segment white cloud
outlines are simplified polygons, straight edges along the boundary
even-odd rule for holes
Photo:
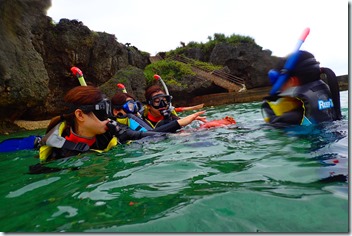
[[[216,33],[222,33],[228,36],[235,34],[253,37],[257,44],[272,51],[275,56],[285,56],[293,51],[298,39],[304,29],[308,26],[311,31],[301,49],[307,50],[313,53],[322,66],[329,67],[334,70],[337,75],[348,74],[348,1],[342,0],[297,0],[293,1],[271,0],[151,0],[103,0],[99,1],[93,0],[52,0],[52,6],[48,11],[48,15],[58,22],[61,18],[76,19],[82,22],[92,30],[114,34],[120,43],[130,43],[134,46],[153,55],[161,51],[168,51],[180,46],[180,41],[187,43],[191,41],[202,42],[208,41],[207,37],[212,36]]]

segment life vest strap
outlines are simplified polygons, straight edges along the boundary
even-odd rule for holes
[[[74,151],[85,152],[89,150],[90,148],[88,144],[80,142],[76,143],[66,140],[63,145],[62,148]]]

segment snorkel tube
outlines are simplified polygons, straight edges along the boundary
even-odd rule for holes
[[[153,77],[155,78],[153,79],[159,80],[162,84],[165,91],[168,96],[169,94],[169,92],[167,87],[163,80],[159,75],[155,74]]]
[[[170,95],[167,87],[160,75],[155,74],[153,77],[155,78],[153,79],[159,80],[162,84],[165,91],[166,95]],[[170,104],[169,106],[171,111],[173,109],[171,101],[170,100]]]
[[[156,73],[153,77],[155,78],[153,79],[159,80],[162,84],[165,91],[166,95],[170,96],[168,89],[162,78],[158,75]],[[172,105],[172,103],[170,99],[169,108],[166,110],[164,111],[169,111],[163,114],[163,113],[161,114],[165,117],[169,117],[171,112],[175,109]]]
[[[83,74],[81,70],[77,67],[73,67],[72,66],[71,71],[78,79],[81,86],[87,86],[87,85],[83,76]]]
[[[294,69],[295,66],[298,59],[299,53],[300,48],[303,43],[310,32],[310,28],[306,28],[303,32],[298,42],[294,51],[290,57],[287,60],[285,64],[283,69],[285,73],[280,74],[274,84],[270,92],[270,95],[274,95],[278,92],[289,77],[289,72]],[[269,70],[269,78],[271,78],[275,73],[279,73],[273,70]]]
[[[117,86],[120,90],[121,88],[121,90],[123,93],[127,93],[127,91],[124,85],[125,84],[119,83],[118,82]]]

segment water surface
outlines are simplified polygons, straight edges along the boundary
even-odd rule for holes
[[[52,163],[48,166],[62,169],[58,172],[32,175],[28,173],[29,166],[38,163],[37,150],[27,150],[0,154],[0,170],[2,174],[0,185],[0,201],[3,207],[0,213],[0,231],[7,232],[349,232],[348,183],[346,179],[348,172],[348,92],[341,93],[341,102],[344,119],[332,123],[312,132],[283,131],[265,126],[260,111],[260,103],[255,102],[207,108],[207,118],[211,120],[231,116],[236,119],[237,124],[229,127],[195,131],[199,124],[195,122],[181,133],[163,138],[142,139],[129,145],[121,145],[107,153],[101,154],[90,153]],[[43,134],[44,130],[17,133],[10,136],[0,136],[0,140],[34,134]]]

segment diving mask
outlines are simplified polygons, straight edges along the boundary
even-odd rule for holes
[[[171,102],[172,98],[172,96],[163,94],[159,94],[159,95],[154,96],[147,102],[156,109],[165,108],[169,106]]]
[[[141,110],[141,109],[143,105],[138,101],[128,100],[130,101],[127,101],[122,107],[118,107],[116,108],[120,109],[122,108],[126,113],[130,113],[134,114]]]
[[[104,99],[98,103],[94,105],[83,105],[76,108],[83,110],[85,112],[93,112],[96,117],[100,120],[102,121],[106,120],[110,117],[112,116],[111,113],[111,103],[108,99]]]

